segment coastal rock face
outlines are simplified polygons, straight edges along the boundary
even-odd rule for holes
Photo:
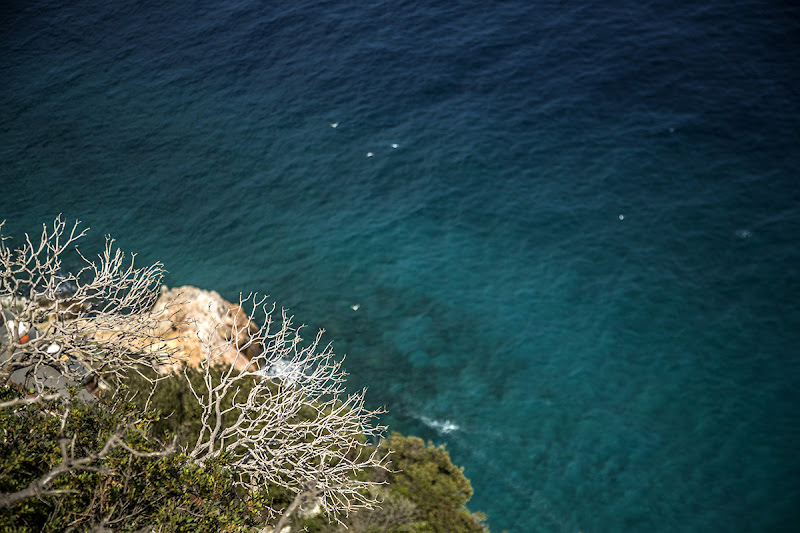
[[[156,334],[163,338],[168,348],[176,351],[176,357],[190,366],[198,367],[200,363],[206,356],[208,347],[221,347],[217,351],[222,353],[216,361],[228,365],[235,362],[237,368],[243,367],[255,353],[250,353],[260,349],[257,345],[246,347],[251,335],[258,330],[257,325],[251,321],[241,307],[225,300],[215,291],[207,291],[191,286],[184,286],[170,289],[163,285],[161,295],[153,307],[153,312],[159,319]]]
[[[97,339],[114,340],[131,351],[152,350],[171,352],[178,362],[161,367],[164,372],[177,371],[182,363],[197,367],[206,358],[209,349],[213,350],[216,364],[233,365],[240,370],[263,348],[257,343],[250,344],[251,336],[259,329],[240,306],[227,301],[214,291],[207,291],[191,286],[184,286],[170,289],[162,285],[160,296],[152,307],[147,326],[134,335],[129,335],[116,324],[103,324],[87,327]],[[1,320],[0,345],[6,332],[9,313],[11,301],[0,301]],[[79,322],[97,320],[84,317],[75,319]],[[24,325],[26,333],[30,325]],[[52,315],[47,320],[55,320]],[[24,333],[20,324],[20,334]]]

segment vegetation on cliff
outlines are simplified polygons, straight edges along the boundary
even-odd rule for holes
[[[340,360],[321,340],[321,332],[309,341],[302,338],[291,317],[252,295],[235,304],[219,304],[207,326],[186,318],[178,301],[181,292],[161,292],[161,265],[134,267],[109,239],[104,253],[91,260],[80,254],[73,244],[86,232],[59,219],[35,241],[28,237],[15,249],[0,235],[0,465],[0,531],[304,531],[463,532],[483,532],[482,517],[465,509],[473,489],[445,451],[412,437],[382,437],[384,428],[373,422],[382,411],[365,408],[364,391],[347,394]],[[84,265],[76,271],[65,271],[63,259],[74,252]]]

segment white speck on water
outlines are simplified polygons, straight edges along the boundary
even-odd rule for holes
[[[392,142],[391,147],[394,149],[398,148],[398,144],[394,143],[393,144]]]
[[[623,214],[619,214],[619,220],[623,220],[624,219],[624,215]]]
[[[373,152],[367,152],[366,157],[373,157]]]
[[[335,122],[330,124],[330,126],[333,128],[337,128],[339,124],[339,122]]]

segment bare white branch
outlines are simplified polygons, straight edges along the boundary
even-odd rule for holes
[[[273,484],[287,489],[295,494],[297,504],[284,511],[284,516],[291,515],[298,504],[312,497],[331,516],[337,513],[372,507],[377,503],[374,491],[366,490],[377,483],[356,478],[356,474],[364,468],[385,468],[386,458],[379,455],[370,445],[370,440],[379,438],[386,428],[372,423],[384,411],[365,408],[364,390],[347,396],[344,385],[346,375],[330,344],[322,345],[322,330],[308,343],[301,338],[301,329],[292,326],[292,317],[281,311],[279,320],[275,318],[275,307],[266,304],[264,299],[251,295],[241,299],[231,312],[249,309],[248,322],[259,316],[265,317],[263,326],[254,330],[248,323],[249,334],[241,338],[234,330],[230,343],[244,337],[245,345],[236,347],[240,353],[257,345],[256,356],[242,364],[237,359],[219,368],[217,363],[230,347],[228,343],[206,342],[206,358],[201,363],[203,386],[191,390],[202,406],[202,429],[190,456],[200,464],[223,453],[229,456],[240,485],[253,489]]]
[[[2,409],[28,405],[40,402],[63,399],[62,395],[58,394],[43,394],[41,395],[37,395],[32,397],[20,398],[3,402],[0,402],[0,409]]]
[[[59,444],[62,461],[21,491],[0,495],[0,509],[34,496],[64,493],[47,488],[58,476],[71,471],[106,471],[98,463],[117,447],[134,456],[166,456],[173,452],[175,444],[151,453],[139,452],[125,443],[123,437],[132,426],[121,424],[97,451],[76,450],[76,435],[67,436],[72,388],[77,388],[82,399],[93,399],[92,393],[130,372],[148,368],[154,370],[171,361],[172,354],[156,331],[157,317],[150,311],[158,296],[163,272],[161,263],[143,267],[135,266],[135,255],[128,260],[123,252],[114,248],[112,239],[107,236],[104,251],[92,260],[80,253],[74,244],[88,232],[77,221],[70,228],[59,215],[51,227],[44,226],[38,240],[26,234],[19,247],[10,247],[13,240],[0,234],[0,385],[11,385],[26,392],[27,397],[0,403],[0,408],[29,408],[36,403],[58,399],[63,400],[54,411],[46,411],[61,417]]]
[[[64,392],[69,386],[86,385],[92,388],[143,366],[155,368],[170,361],[171,353],[155,330],[157,319],[150,311],[156,299],[164,271],[160,263],[143,267],[135,266],[135,255],[128,260],[123,252],[113,246],[114,240],[108,237],[103,252],[91,260],[78,251],[74,244],[87,233],[77,221],[70,229],[59,215],[51,227],[44,226],[38,241],[27,235],[19,248],[9,247],[11,239],[0,236],[0,384],[12,383],[40,394],[49,389]],[[63,264],[68,254],[73,254],[71,265],[78,265],[68,272]]]
[[[386,430],[375,421],[384,410],[365,407],[365,390],[348,395],[342,361],[322,339],[322,331],[306,341],[301,337],[302,327],[293,327],[291,317],[255,295],[240,298],[238,305],[217,307],[212,315],[222,318],[209,327],[198,322],[188,328],[171,308],[174,298],[155,307],[164,270],[160,263],[142,267],[114,246],[113,238],[107,237],[103,252],[96,257],[84,256],[74,244],[87,233],[77,222],[70,228],[60,216],[35,239],[26,234],[19,248],[12,248],[0,222],[0,385],[13,385],[33,392],[35,398],[5,401],[0,408],[23,407],[58,396],[66,397],[70,388],[81,385],[90,390],[143,369],[156,370],[153,384],[172,368],[174,351],[183,349],[186,331],[196,330],[202,348],[199,363],[203,383],[193,387],[188,374],[184,374],[201,409],[201,430],[196,442],[186,451],[190,459],[200,465],[224,453],[240,486],[251,490],[276,485],[295,494],[295,502],[282,512],[282,525],[303,502],[315,501],[332,518],[378,504],[377,483],[357,474],[365,468],[386,468],[387,459],[372,446]],[[112,449],[121,448],[133,456],[162,456],[171,453],[172,447],[144,455],[122,441],[127,427],[120,426],[98,451],[76,454],[75,443],[65,436],[69,406],[62,413],[61,463],[20,492],[0,495],[0,508],[39,494],[54,493],[47,488],[57,476],[72,470],[95,470]]]

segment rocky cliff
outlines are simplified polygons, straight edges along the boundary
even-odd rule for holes
[[[176,352],[176,357],[190,365],[197,367],[206,354],[206,346],[220,346],[231,340],[218,361],[228,365],[235,361],[237,367],[243,366],[253,356],[257,346],[246,348],[250,335],[259,328],[237,304],[226,301],[215,291],[207,291],[191,286],[185,286],[170,288],[163,286],[159,298],[153,308],[154,314],[159,317],[157,329],[154,333],[164,339],[166,346]]]

